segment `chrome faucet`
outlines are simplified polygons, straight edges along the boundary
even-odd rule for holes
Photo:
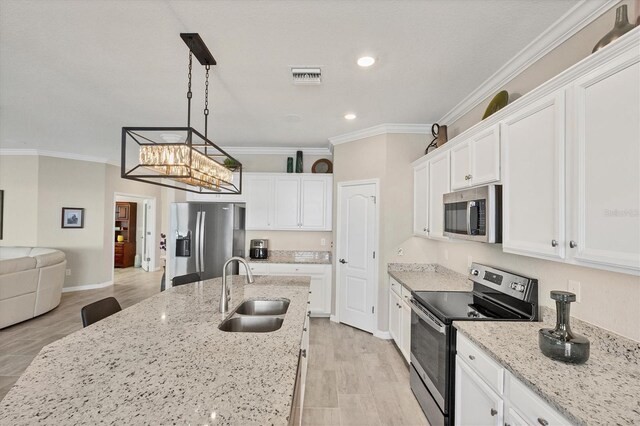
[[[228,310],[228,306],[230,299],[230,286],[227,285],[227,267],[232,261],[237,261],[245,266],[247,283],[253,283],[254,279],[248,264],[244,258],[236,256],[229,258],[225,263],[223,267],[222,282],[222,288],[219,308],[221,313],[226,313]]]

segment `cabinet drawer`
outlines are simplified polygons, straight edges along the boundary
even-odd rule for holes
[[[525,420],[527,424],[540,426],[567,425],[571,423],[546,402],[508,372],[506,376],[510,404],[519,415]]]
[[[122,244],[116,244],[114,248],[114,252],[117,254],[121,254],[124,253],[124,245]]]
[[[411,290],[404,286],[401,286],[401,296],[405,303],[410,306],[411,294]]]
[[[457,353],[476,373],[482,377],[485,382],[501,395],[503,394],[504,386],[504,369],[458,331],[457,338],[456,349]]]
[[[270,267],[269,269],[269,264],[265,263],[249,263],[249,267],[251,271],[253,274],[264,275],[269,273]],[[245,274],[244,269],[245,268],[240,268],[240,273],[244,275]]]
[[[270,264],[270,274],[275,275],[320,275],[324,274],[325,270],[325,265],[312,265],[290,264]]]
[[[402,285],[395,280],[395,279],[390,277],[390,287],[397,295],[401,297],[402,295]]]

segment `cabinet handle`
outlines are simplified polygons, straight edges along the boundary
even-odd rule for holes
[[[426,226],[423,230],[425,233],[427,230]]]
[[[469,357],[469,359],[473,361],[474,359],[475,361],[475,356],[471,355],[467,356]]]
[[[557,240],[553,239],[551,242],[552,247],[557,247],[558,243]]]
[[[307,311],[307,316],[310,317],[310,311]]]
[[[539,417],[537,420],[540,425],[544,426],[548,426],[549,422],[545,420],[547,419],[541,418]]]
[[[571,240],[569,244],[570,248],[575,248],[577,247],[577,243],[575,241]]]
[[[307,351],[308,350],[304,349],[301,351],[301,355],[306,358],[307,356]]]
[[[472,179],[472,175],[470,175],[472,174],[468,175],[469,180],[471,180]]]
[[[303,331],[306,332],[307,330],[306,326],[304,329],[303,327]]]
[[[496,416],[498,414],[497,409],[496,411],[493,407],[490,412],[491,414],[491,416]]]
[[[344,264],[348,263],[345,259],[341,259],[338,261],[342,264]]]

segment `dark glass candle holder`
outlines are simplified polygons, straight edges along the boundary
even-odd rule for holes
[[[579,364],[585,363],[588,359],[590,354],[590,341],[585,337],[573,333],[570,327],[570,303],[576,301],[576,295],[572,293],[563,291],[550,291],[551,298],[556,301],[557,321],[555,329],[544,328],[539,330],[539,347],[544,355],[550,358],[568,363]]]

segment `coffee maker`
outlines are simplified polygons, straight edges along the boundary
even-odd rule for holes
[[[249,257],[252,259],[260,259],[264,260],[268,258],[268,239],[252,239],[250,243],[250,248]]]

